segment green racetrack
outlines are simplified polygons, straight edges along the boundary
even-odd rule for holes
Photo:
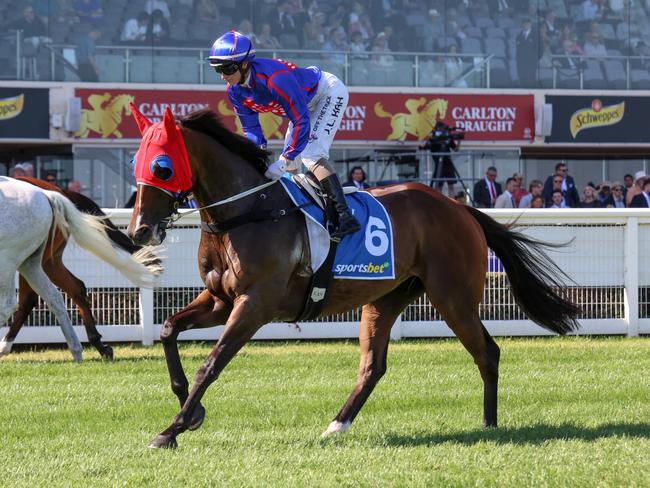
[[[16,352],[0,360],[0,486],[103,486],[481,486],[515,487],[542,486],[593,487],[650,486],[650,338],[571,338],[513,339],[496,338],[501,350],[498,430],[482,430],[482,382],[470,356],[456,340],[401,341],[390,344],[387,372],[348,433],[322,442],[320,435],[345,401],[356,380],[358,352],[355,342],[254,343],[246,346],[208,390],[203,402],[208,414],[200,430],[179,435],[177,451],[149,450],[147,444],[176,414],[179,406],[171,391],[161,345],[151,348],[115,346],[115,363],[100,362],[98,354],[86,347],[84,364],[73,364],[66,350]],[[180,353],[190,380],[212,346],[205,344],[182,344]]]

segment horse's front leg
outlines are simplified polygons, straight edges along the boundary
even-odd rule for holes
[[[171,389],[178,398],[182,408],[189,395],[188,389],[189,385],[180,359],[177,340],[180,333],[188,329],[208,327],[218,325],[225,324],[232,310],[232,306],[214,297],[208,290],[204,290],[186,307],[166,320],[160,336],[163,346],[171,383]],[[205,410],[199,402],[193,415],[189,430],[194,430],[200,427],[205,415]]]
[[[193,414],[208,386],[215,381],[223,369],[236,354],[250,339],[260,327],[270,319],[266,311],[267,307],[260,306],[260,302],[249,295],[241,295],[235,299],[232,311],[228,319],[221,337],[197,373],[193,387],[182,408],[169,427],[159,434],[152,442],[149,447],[156,448],[173,448],[177,446],[176,437],[191,427]]]

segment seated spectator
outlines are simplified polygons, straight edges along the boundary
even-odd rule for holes
[[[345,65],[345,54],[349,49],[349,47],[345,41],[339,28],[333,27],[329,32],[329,40],[324,44],[322,49],[326,54],[327,59],[340,66]]]
[[[599,190],[597,196],[598,199],[601,204],[611,196],[611,184],[609,181],[605,181],[600,185]]]
[[[365,42],[363,40],[361,32],[357,31],[352,33],[351,42],[349,48],[352,54],[350,59],[369,59]]]
[[[348,180],[342,185],[345,186],[355,187],[359,189],[365,189],[370,187],[366,182],[365,184],[366,176],[365,172],[361,166],[354,166],[350,171]]]
[[[588,32],[585,37],[586,40],[583,46],[584,52],[586,56],[594,58],[605,57],[607,56],[607,51],[603,43],[600,35],[592,32]]]
[[[212,0],[195,0],[193,7],[194,15],[194,19],[201,22],[212,24],[217,23],[221,17],[219,9],[216,3]]]
[[[257,36],[253,31],[253,27],[251,21],[247,19],[244,19],[240,22],[237,30],[243,34],[251,40],[253,44],[253,46],[257,47],[259,42]]]
[[[543,182],[535,179],[530,182],[527,194],[522,197],[519,203],[519,208],[531,208],[532,200],[536,197],[541,197],[543,188]],[[542,203],[542,207],[544,206]],[[543,197],[542,200],[543,203]]]
[[[631,208],[650,208],[650,178],[646,178],[639,180],[641,192],[633,197],[630,203]]]
[[[147,40],[153,42],[164,42],[170,38],[170,28],[169,24],[161,10],[158,9],[153,11],[150,18],[147,30]]]
[[[552,191],[551,199],[548,204],[548,208],[568,208],[562,195],[562,191],[558,189]]]
[[[498,196],[495,203],[494,208],[516,208],[515,202],[513,194],[518,189],[518,183],[516,179],[511,177],[506,180],[506,190],[502,194]]]
[[[607,199],[603,202],[603,206],[607,208],[625,208],[625,202],[624,189],[623,185],[619,182],[614,182],[612,186],[612,192]]]
[[[322,50],[323,44],[324,44],[322,30],[319,32],[317,26],[314,22],[306,22],[303,27],[303,48],[306,50]]]
[[[330,14],[328,18],[328,22],[325,27],[325,31],[331,34],[332,30],[336,30],[339,31],[341,40],[347,44],[347,33],[345,28],[343,27],[342,20],[338,15],[334,14]]]
[[[574,42],[569,39],[563,40],[562,49],[558,54],[563,57],[556,58],[555,62],[559,68],[570,70],[576,70],[584,68],[584,63],[580,56],[576,51]]]
[[[636,44],[634,52],[635,55],[641,57],[641,59],[631,59],[630,61],[632,70],[633,69],[649,70],[650,66],[650,51],[647,44],[641,40]]]
[[[262,49],[278,49],[281,47],[279,42],[277,38],[271,34],[271,25],[267,22],[263,22],[260,27],[260,34],[256,36],[257,40],[254,45]],[[312,49],[310,48],[304,48],[307,49]]]
[[[375,65],[388,69],[392,68],[394,64],[394,57],[390,54],[391,50],[389,48],[387,39],[384,33],[380,32],[373,42],[373,45],[371,51],[373,53],[371,59]]]
[[[475,183],[473,190],[473,199],[477,208],[493,208],[497,198],[502,192],[500,184],[496,182],[497,170],[495,167],[491,166],[487,168],[485,178]]]
[[[582,201],[578,205],[579,208],[601,208],[601,203],[596,197],[595,190],[592,186],[588,185],[583,189],[583,197]]]
[[[156,10],[160,10],[165,19],[169,19],[171,15],[167,2],[164,0],[146,0],[144,7],[145,11],[152,16]]]
[[[555,165],[555,174],[548,177],[544,185],[543,195],[547,203],[551,201],[552,191],[559,189],[562,193],[566,206],[571,207],[577,207],[580,200],[573,177],[568,174],[568,166],[562,162]],[[557,182],[559,178],[559,184]]]
[[[550,69],[555,66],[560,67],[561,63],[557,61],[552,57],[553,55],[551,49],[550,43],[546,42],[543,46],[543,50],[538,62],[539,68],[546,69]]]
[[[634,185],[634,177],[630,174],[625,174],[623,180],[624,185],[624,189],[623,189],[625,197],[627,197],[627,193],[630,188]]]
[[[144,42],[147,36],[147,29],[149,22],[149,16],[144,10],[138,14],[137,18],[130,18],[124,25],[120,39],[122,41],[133,41]]]
[[[455,38],[457,44],[460,45],[463,39],[467,38],[466,34],[459,25],[454,21],[448,22],[447,36]]]
[[[631,207],[631,204],[634,197],[642,193],[642,187],[643,183],[647,177],[646,172],[642,170],[636,172],[634,176],[634,185],[628,189],[626,197],[626,206]]]
[[[76,0],[74,4],[74,11],[80,22],[84,22],[95,27],[100,27],[103,20],[103,10],[100,0]]]
[[[540,196],[537,196],[533,197],[530,203],[530,208],[533,209],[538,209],[545,208],[544,201],[544,199]]]

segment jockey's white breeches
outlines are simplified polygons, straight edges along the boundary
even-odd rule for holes
[[[341,122],[349,100],[349,94],[346,86],[333,74],[323,71],[316,93],[308,105],[310,117],[310,131],[309,140],[305,148],[299,156],[292,162],[287,162],[287,170],[297,170],[302,162],[309,170],[321,158],[329,159],[329,151]],[[293,126],[291,121],[285,137],[285,148]]]

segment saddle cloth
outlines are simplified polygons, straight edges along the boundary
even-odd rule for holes
[[[358,191],[345,196],[353,214],[361,223],[361,231],[345,236],[338,245],[332,270],[333,278],[369,280],[394,279],[394,257],[392,224],[390,218],[383,205],[368,192]],[[305,205],[302,209],[306,222],[310,246],[312,271],[316,272],[324,262],[329,249],[329,233],[325,226],[325,216],[323,210],[311,200],[289,176],[285,175],[280,180],[285,190],[296,206]]]

